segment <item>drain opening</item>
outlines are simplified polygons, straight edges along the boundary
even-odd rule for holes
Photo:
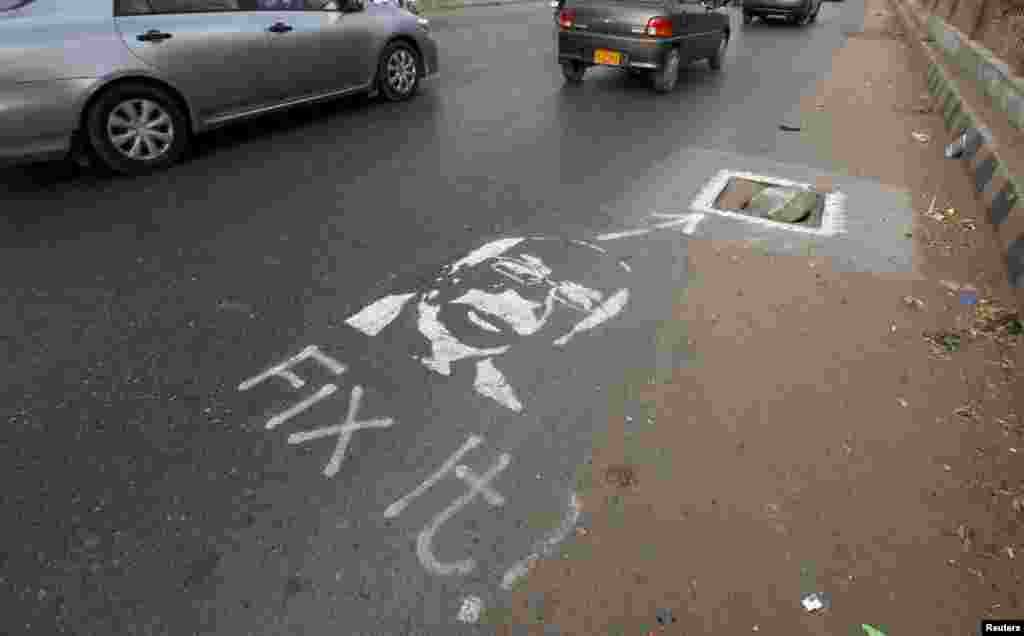
[[[715,201],[714,207],[723,211],[734,212],[783,224],[815,228],[820,228],[824,217],[825,205],[825,196],[811,188],[773,183],[738,177],[730,177],[725,187]]]

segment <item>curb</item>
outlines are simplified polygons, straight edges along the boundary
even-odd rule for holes
[[[959,85],[940,58],[943,53],[929,46],[935,39],[925,20],[904,0],[889,0],[907,29],[909,38],[928,63],[928,88],[941,112],[946,128],[952,132],[955,139],[963,139],[964,150],[959,158],[974,184],[976,193],[985,205],[989,222],[996,229],[1010,284],[1016,294],[1019,307],[1024,308],[1024,180],[1010,173],[999,152],[999,142],[977,112],[964,98]],[[932,20],[931,26],[938,24]]]

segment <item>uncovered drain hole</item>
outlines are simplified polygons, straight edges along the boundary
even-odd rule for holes
[[[738,177],[731,177],[723,190],[716,199],[715,207],[721,210],[737,212],[751,216],[782,223],[803,225],[809,227],[820,228],[824,212],[824,196],[811,189],[797,186],[782,186],[767,182]]]
[[[693,210],[709,213],[796,232],[821,235],[832,235],[841,233],[845,230],[844,215],[845,194],[830,188],[816,188],[811,185],[780,178],[723,170],[707,183],[691,206]]]

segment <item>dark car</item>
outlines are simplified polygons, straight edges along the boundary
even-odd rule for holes
[[[721,69],[730,35],[729,16],[718,10],[723,4],[718,0],[565,0],[558,17],[558,42],[557,55],[567,82],[581,83],[588,67],[599,65],[627,70],[636,75],[649,75],[654,89],[660,92],[669,92],[675,87],[681,65],[692,60],[707,59],[712,69]]]
[[[782,17],[795,24],[806,24],[815,21],[821,8],[822,0],[743,0],[743,19],[745,24],[751,24],[755,17]]]

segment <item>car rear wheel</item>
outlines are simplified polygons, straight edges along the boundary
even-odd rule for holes
[[[177,161],[187,150],[190,140],[190,127],[184,110],[173,96],[157,87],[144,84],[127,83],[114,86],[102,93],[86,113],[85,126],[89,144],[94,154],[108,170],[125,175],[139,175],[163,169]]]
[[[581,61],[566,61],[561,64],[562,71],[566,81],[570,83],[577,84],[583,81],[587,68]]]
[[[681,56],[678,49],[672,48],[666,54],[662,68],[652,73],[651,79],[653,89],[660,93],[667,93],[672,91],[677,84],[678,80],[681,62]]]
[[[712,70],[720,70],[722,67],[727,49],[729,38],[729,33],[723,33],[716,53],[708,59],[709,65]]]
[[[419,56],[409,45],[403,42],[393,42],[386,47],[380,58],[377,81],[379,90],[388,101],[397,102],[407,100],[415,94],[419,86],[420,68]]]

